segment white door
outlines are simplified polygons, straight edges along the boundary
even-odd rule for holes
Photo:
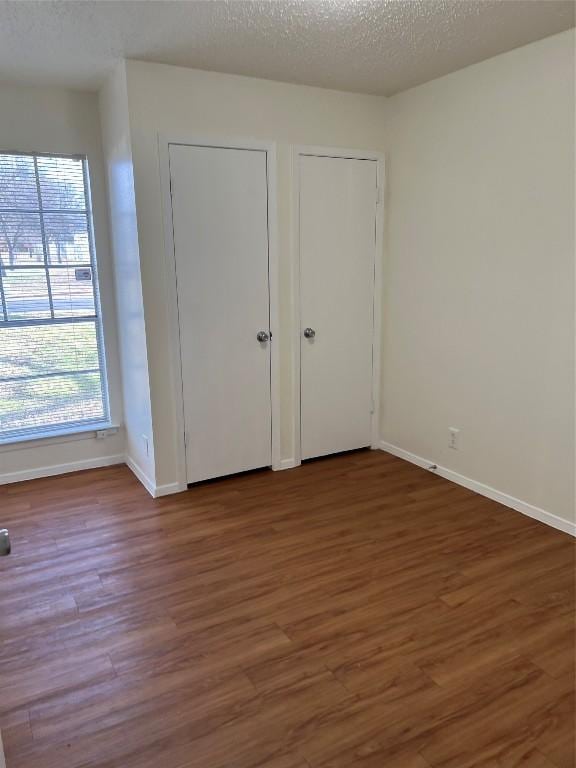
[[[300,184],[299,208],[301,299],[301,452],[304,459],[371,445],[374,285],[376,235],[377,161],[315,156],[299,156]]]
[[[179,318],[188,483],[271,465],[271,415],[269,315],[267,157],[264,151],[171,144],[169,150],[170,172]]]

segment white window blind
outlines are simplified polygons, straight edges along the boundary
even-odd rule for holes
[[[38,437],[54,432],[108,422],[109,413],[93,239],[87,164],[84,157],[35,154],[0,153],[0,441]]]

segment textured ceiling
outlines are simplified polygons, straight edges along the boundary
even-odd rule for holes
[[[0,79],[38,84],[97,89],[118,58],[131,58],[352,91],[389,95],[522,45],[574,26],[574,3],[570,0],[353,0],[207,0],[113,0],[44,0],[37,2],[2,0],[0,4]]]

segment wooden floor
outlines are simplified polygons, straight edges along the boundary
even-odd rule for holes
[[[570,537],[386,454],[368,451],[317,461],[292,471],[255,473],[197,487],[184,494],[153,501],[124,466],[0,487],[0,521],[11,529],[14,554],[0,560],[0,723],[9,768],[362,768],[574,767],[573,668],[574,548]]]

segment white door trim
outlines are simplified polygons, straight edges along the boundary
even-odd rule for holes
[[[376,221],[376,232],[374,278],[373,370],[372,375],[372,392],[373,402],[371,447],[375,449],[380,447],[380,402],[382,319],[382,291],[385,179],[385,155],[379,152],[342,148],[318,146],[298,145],[292,147],[291,175],[292,179],[291,233],[292,237],[292,293],[291,298],[294,329],[292,336],[292,441],[293,458],[290,466],[301,465],[301,344],[300,263],[300,250],[299,211],[300,189],[299,157],[304,156],[374,160],[377,165],[377,184],[379,192]]]
[[[239,137],[178,136],[158,134],[158,144],[162,198],[164,233],[164,254],[167,289],[167,308],[170,326],[170,339],[171,375],[176,414],[175,449],[178,463],[177,470],[179,490],[187,490],[186,458],[179,319],[177,309],[177,286],[170,186],[169,150],[170,144],[233,149],[258,150],[266,153],[268,200],[269,291],[270,297],[270,330],[272,335],[271,350],[271,412],[272,420],[271,449],[273,469],[281,469],[280,444],[280,398],[279,266],[278,257],[277,212],[277,166],[275,142]]]

